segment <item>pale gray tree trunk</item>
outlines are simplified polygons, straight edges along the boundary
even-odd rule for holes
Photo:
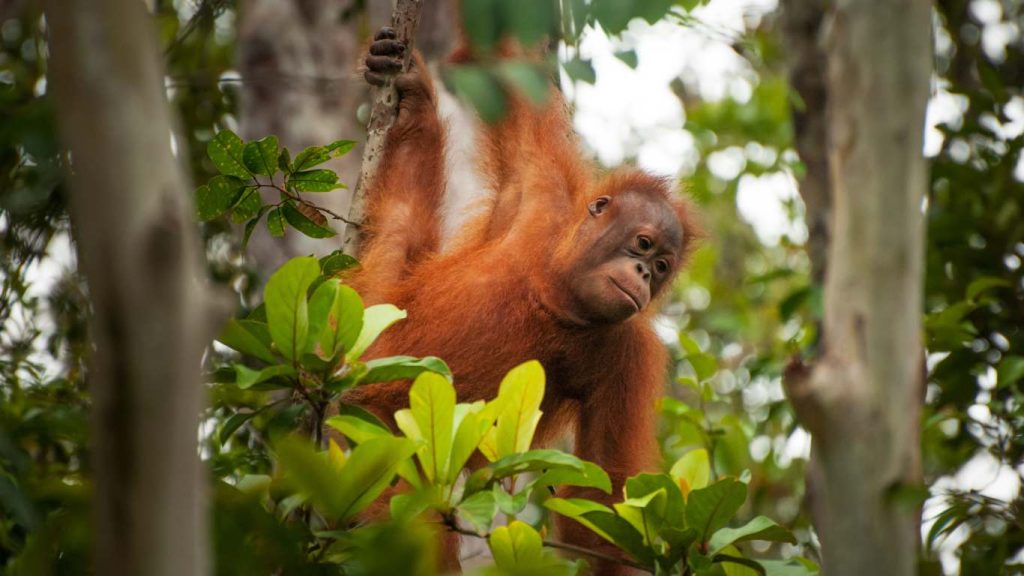
[[[922,203],[927,183],[927,166],[922,154],[922,138],[932,61],[930,3],[920,0],[836,0],[827,14],[821,36],[826,56],[828,182],[832,213],[825,277],[825,307],[820,354],[810,367],[792,366],[785,377],[786,390],[803,425],[812,433],[817,471],[812,501],[815,526],[821,539],[825,574],[832,576],[909,576],[914,574],[919,536],[917,505],[904,496],[920,485],[919,421],[923,398],[922,302],[924,226]],[[784,8],[804,11],[819,0],[792,0]],[[810,222],[820,216],[808,205]]]
[[[162,66],[152,22],[143,3],[133,0],[54,0],[46,4],[52,54],[51,78],[62,136],[70,152],[70,209],[81,265],[87,279],[94,310],[92,331],[96,344],[89,375],[92,403],[92,468],[95,474],[95,573],[110,576],[146,574],[152,576],[202,575],[208,573],[206,483],[197,448],[198,421],[204,388],[201,379],[201,354],[211,334],[196,227],[193,220],[188,181],[171,151],[172,116],[164,95]]]

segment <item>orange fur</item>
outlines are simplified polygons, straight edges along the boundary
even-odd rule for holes
[[[487,212],[466,228],[450,253],[438,252],[439,201],[444,189],[444,126],[436,115],[434,89],[425,81],[423,94],[403,98],[398,129],[391,132],[380,176],[368,192],[368,230],[361,257],[364,267],[350,280],[368,303],[390,302],[408,311],[408,319],[387,330],[368,352],[368,358],[402,354],[442,357],[453,369],[459,402],[493,398],[506,371],[528,359],[540,359],[549,377],[537,441],[546,442],[566,431],[575,434],[577,455],[602,465],[612,477],[616,499],[625,478],[650,466],[656,454],[654,422],[655,404],[666,380],[667,356],[650,325],[652,306],[624,322],[600,327],[573,326],[554,315],[566,278],[550,277],[574,246],[575,233],[589,201],[601,194],[613,196],[630,190],[668,201],[684,227],[684,245],[691,245],[696,231],[687,206],[671,194],[665,180],[630,169],[603,175],[582,156],[565,104],[553,87],[547,105],[536,109],[514,96],[505,119],[488,129],[482,140],[485,178],[497,193]],[[345,401],[365,406],[393,425],[393,412],[408,405],[408,381],[372,385],[348,391]],[[607,543],[574,523],[565,521],[560,527],[566,540],[614,554]],[[603,563],[596,568],[600,574],[618,574],[621,566]],[[569,493],[609,501],[609,497],[586,490]]]

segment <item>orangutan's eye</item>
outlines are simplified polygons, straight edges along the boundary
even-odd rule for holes
[[[649,237],[641,235],[637,237],[637,245],[640,250],[644,252],[648,251],[653,247],[653,243]]]

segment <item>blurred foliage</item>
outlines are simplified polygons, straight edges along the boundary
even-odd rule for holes
[[[747,19],[744,31],[710,31],[700,21],[702,1],[608,0],[513,3],[494,0],[463,0],[461,15],[484,56],[484,66],[451,68],[445,81],[489,118],[500,115],[504,93],[513,88],[539,99],[541,80],[557,69],[574,81],[593,82],[596,70],[578,51],[580,32],[596,25],[614,36],[642,21],[667,20],[723,40],[745,61],[748,93],[707,102],[684,78],[673,81],[698,155],[683,184],[700,207],[710,237],[693,258],[663,315],[680,339],[671,345],[676,364],[663,402],[659,430],[666,470],[679,486],[703,483],[696,461],[706,454],[708,479],[742,478],[747,484],[747,500],[737,511],[738,525],[765,515],[794,530],[797,543],[739,543],[737,551],[754,558],[814,557],[817,543],[802,507],[806,441],[781,393],[780,374],[787,357],[813,346],[821,313],[820,288],[811,284],[800,222],[802,206],[794,196],[783,203],[793,227],[777,241],[759,237],[738,208],[739,191],[749,179],[799,176],[803,170],[793,150],[790,106],[797,104],[787,85],[774,13]],[[932,157],[924,328],[928,344],[929,381],[923,426],[924,474],[933,494],[926,509],[922,572],[938,573],[937,560],[944,556],[946,572],[969,574],[1020,573],[1024,546],[1024,461],[1024,271],[1024,129],[1024,42],[1020,38],[1024,12],[1020,0],[939,0],[936,9],[936,94],[959,110],[939,126],[941,144]],[[46,84],[45,26],[34,2],[0,5],[0,512],[0,565],[13,574],[73,574],[87,571],[89,474],[85,359],[89,351],[87,290],[75,272],[61,173],[62,166]],[[309,563],[310,553],[348,559],[349,549],[321,545],[334,540],[281,482],[272,482],[273,438],[309,426],[308,403],[282,391],[236,385],[240,372],[263,370],[219,345],[211,349],[211,401],[204,427],[203,455],[212,465],[217,574],[267,573],[271,565],[287,574],[326,573],[322,564]],[[239,81],[235,74],[237,3],[229,0],[190,2],[157,0],[152,7],[166,57],[168,94],[181,116],[181,143],[196,182],[206,182],[221,168],[207,153],[216,133],[235,128]],[[350,572],[364,574],[423,573],[433,540],[420,524],[378,524],[351,534],[350,545],[381,552],[349,563]],[[211,276],[238,293],[241,318],[260,322],[259,287],[242,251],[244,228],[209,213],[203,227]],[[554,31],[566,42],[562,62],[490,64],[500,35],[511,33],[531,45]],[[949,479],[981,462],[996,462],[1014,490],[1010,498],[989,496],[985,480],[962,487]],[[489,534],[500,571],[508,540],[534,551],[536,524],[519,522]],[[637,54],[626,48],[616,55],[634,67]],[[302,231],[305,221],[277,219]],[[259,207],[244,220],[270,214]],[[472,518],[479,508],[463,509],[463,518]],[[217,188],[231,197],[238,187]]]

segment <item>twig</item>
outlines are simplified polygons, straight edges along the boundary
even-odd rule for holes
[[[392,77],[386,80],[384,86],[375,89],[370,118],[367,129],[367,140],[363,153],[361,173],[351,200],[347,220],[360,223],[365,219],[365,195],[366,189],[376,176],[383,156],[386,136],[397,115],[398,96]],[[398,41],[405,45],[402,72],[407,72],[410,66],[413,50],[413,43],[418,25],[423,0],[397,0],[390,24],[396,33]],[[360,233],[358,226],[348,226],[345,231],[342,248],[346,254],[354,256],[358,248]]]
[[[654,573],[650,568],[644,565],[625,558],[620,558],[606,554],[587,548],[571,544],[551,540],[543,539],[542,544],[547,547],[564,550],[594,558],[600,560],[620,564],[650,573]],[[487,540],[490,534],[482,535],[476,532],[459,527],[453,518],[446,517],[443,522],[447,529],[458,534]]]
[[[290,199],[310,207],[335,219],[341,221],[347,225],[359,228],[362,224],[350,220],[328,209],[308,201],[297,195],[275,184],[264,184],[257,181],[256,186],[260,188],[271,188],[279,191]]]

